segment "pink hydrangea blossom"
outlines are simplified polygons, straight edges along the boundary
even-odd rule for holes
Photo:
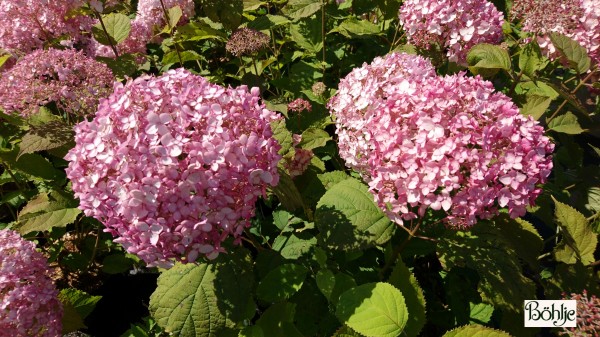
[[[486,0],[460,0],[456,1],[432,0],[408,0],[403,2],[399,12],[400,23],[404,28],[409,42],[418,47],[428,49],[433,45],[437,45],[446,50],[448,59],[462,65],[466,65],[466,56],[471,47],[480,43],[490,43],[495,44],[500,42],[502,38],[502,32],[503,16],[502,12],[498,11],[492,3]]]
[[[22,238],[18,233],[11,230],[0,230],[0,335],[15,337],[55,337],[61,335],[62,325],[62,305],[57,297],[58,293],[51,279],[46,258],[36,250],[33,243]]]
[[[390,218],[399,224],[422,215],[429,209],[446,212],[445,222],[452,227],[465,228],[497,214],[500,207],[507,207],[512,217],[522,216],[542,191],[537,185],[546,181],[552,167],[551,154],[553,147],[537,122],[520,114],[517,107],[503,93],[495,93],[492,84],[478,77],[472,78],[460,74],[443,77],[436,76],[430,64],[420,57],[403,54],[391,54],[354,70],[341,81],[338,92],[329,103],[330,112],[335,115],[341,156],[348,166],[361,173],[379,205]]]
[[[292,138],[293,140],[294,152],[290,155],[285,157],[284,160],[283,166],[288,170],[289,174],[292,178],[302,175],[306,170],[310,164],[311,160],[314,155],[313,150],[304,149],[296,147],[301,142],[302,136],[298,134],[293,134]]]
[[[563,328],[564,330],[560,334],[564,336],[578,337],[595,336],[600,335],[600,298],[594,295],[588,298],[588,294],[585,289],[581,294],[571,293],[569,297],[563,294],[563,298],[567,300],[577,300],[577,327],[571,328]]]
[[[260,100],[258,88],[223,88],[183,69],[171,70],[159,77],[143,76],[124,84],[115,84],[114,93],[101,101],[93,122],[81,122],[75,128],[76,145],[65,158],[70,162],[66,171],[83,212],[103,222],[107,231],[118,237],[115,241],[121,243],[128,252],[139,255],[149,266],[170,267],[175,260],[194,262],[200,254],[212,259],[224,251],[220,244],[229,237],[239,238],[253,216],[257,198],[265,193],[267,187],[276,185],[279,179],[277,164],[281,158],[278,154],[280,146],[272,136],[270,122],[281,117],[264,107]]]
[[[27,53],[35,49],[42,48],[45,42],[67,35],[70,44],[80,39],[82,30],[88,30],[91,24],[91,18],[86,16],[72,15],[73,11],[85,3],[81,0],[67,0],[59,1],[37,0],[2,0],[0,4],[0,48],[19,54]]]
[[[116,46],[118,54],[127,53],[142,55],[146,55],[146,45],[150,42],[159,43],[163,40],[156,35],[166,24],[165,15],[160,0],[140,0],[138,2],[136,18],[131,21],[131,30],[128,37]],[[182,15],[178,23],[180,25],[187,23],[194,15],[194,4],[193,0],[163,0],[166,11],[178,5],[182,11]],[[93,38],[88,45],[87,50],[90,55],[115,58],[114,52],[110,46],[100,44]],[[142,58],[137,61],[142,61]]]
[[[100,98],[108,96],[111,90],[114,79],[112,72],[106,65],[86,56],[82,52],[71,49],[62,50],[52,49],[44,50],[40,49],[33,52],[20,59],[13,67],[3,73],[0,78],[0,108],[8,113],[17,112],[25,117],[37,112],[39,108],[53,101],[58,108],[76,116],[85,116],[95,111]]]
[[[288,111],[290,111],[300,113],[304,111],[310,112],[312,109],[312,105],[307,100],[300,98],[298,98],[289,103],[287,106]]]
[[[554,58],[560,56],[552,44],[547,34],[551,32],[557,32],[565,35],[580,43],[584,47],[595,64],[600,63],[600,0],[565,0],[561,1],[545,0],[516,0],[511,10],[512,17],[522,19],[523,31],[538,34],[537,39],[539,44],[549,57]]]

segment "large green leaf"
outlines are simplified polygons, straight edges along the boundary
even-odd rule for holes
[[[555,258],[559,261],[569,264],[574,264],[580,260],[585,266],[595,261],[594,254],[598,241],[597,235],[593,231],[585,216],[570,206],[562,203],[553,198],[556,206],[555,215],[558,224],[562,230],[562,240],[556,247],[554,251]]]
[[[552,102],[552,98],[546,96],[542,96],[534,94],[526,95],[526,101],[523,105],[520,110],[521,113],[526,116],[530,115],[536,120],[540,119],[546,111]]]
[[[125,40],[129,35],[131,28],[131,20],[126,15],[118,13],[111,13],[102,17],[102,21],[104,24],[104,28],[100,22],[92,27],[92,32],[95,39],[100,43],[104,45],[116,45]]]
[[[423,291],[415,277],[409,270],[400,257],[397,262],[388,281],[393,285],[400,290],[404,297],[409,314],[407,323],[404,329],[404,335],[411,337],[414,336],[418,336],[426,321],[426,303]]]
[[[586,49],[576,41],[569,37],[552,31],[549,35],[551,41],[554,46],[568,61],[570,66],[580,74],[585,72],[590,69],[591,60],[587,53]]]
[[[23,136],[19,148],[20,148],[17,158],[17,161],[22,154],[30,153],[57,148],[70,142],[73,140],[73,134],[72,129],[60,122],[51,122],[38,127],[32,127],[30,131]]]
[[[391,238],[395,226],[385,215],[376,204],[366,185],[354,179],[347,179],[335,185],[323,195],[318,204],[315,216],[315,222],[320,231],[320,237],[324,245],[331,249],[338,249],[351,251],[363,249],[370,246],[383,244]]]
[[[358,20],[354,18],[350,18],[345,20],[339,25],[332,29],[329,33],[337,32],[348,38],[354,38],[358,37],[371,38],[376,35],[380,35],[381,31],[379,27],[375,24],[367,20]]]
[[[558,116],[551,120],[548,125],[548,129],[551,130],[562,133],[571,134],[580,134],[585,131],[581,127],[576,116],[570,111],[562,115]]]
[[[290,26],[290,35],[294,42],[303,49],[313,54],[318,53],[323,47],[323,39],[321,29],[321,20],[316,18],[310,18],[298,22]]]
[[[58,296],[63,305],[63,313],[62,322],[63,328],[62,333],[64,334],[81,329],[86,327],[83,321],[93,310],[95,308],[96,304],[101,298],[101,296],[92,296],[80,290],[71,288],[61,290]]]
[[[273,193],[277,196],[283,207],[285,209],[289,211],[293,211],[299,208],[302,208],[304,204],[303,203],[302,197],[292,179],[285,171],[278,167],[279,178],[280,176],[278,185],[273,188]]]
[[[521,54],[519,56],[519,67],[522,72],[530,78],[534,78],[537,71],[541,70],[543,67],[543,59],[539,45],[536,43],[529,43],[521,50]]]
[[[511,335],[505,332],[486,327],[479,325],[469,325],[460,327],[450,331],[443,335],[443,337],[511,337]]]
[[[302,138],[299,144],[299,147],[310,150],[320,147],[324,146],[331,138],[327,132],[321,129],[311,128],[307,128],[302,134]]]
[[[302,334],[298,331],[293,322],[296,310],[296,305],[292,303],[281,302],[274,304],[267,309],[256,322],[256,325],[265,333],[265,337],[302,337]]]
[[[280,234],[273,243],[272,248],[274,250],[279,251],[282,256],[287,259],[297,259],[301,256],[309,253],[314,246],[316,246],[317,240],[314,236],[307,232],[291,233],[286,231]]]
[[[307,0],[291,0],[282,8],[282,12],[287,16],[294,20],[298,20],[302,18],[310,17],[320,9],[323,5],[323,1]]]
[[[409,314],[405,302],[404,297],[400,291],[389,283],[378,282],[365,284],[353,288],[345,292],[341,295],[336,308],[336,315],[341,322],[347,325],[356,331],[368,337],[372,336],[385,337],[395,337],[400,335],[407,323]]]
[[[256,290],[256,294],[259,299],[269,302],[277,302],[290,297],[300,289],[306,277],[308,270],[303,266],[295,264],[284,264],[279,266],[270,272],[260,281]]]
[[[81,212],[77,207],[77,202],[69,195],[64,192],[53,191],[49,194],[43,193],[30,200],[23,208],[19,214],[16,229],[23,235],[36,231],[47,231],[54,227],[64,227],[73,222]]]
[[[502,69],[507,71],[511,69],[511,64],[510,57],[507,51],[498,46],[484,43],[483,44],[479,44],[472,47],[467,56],[467,61],[469,65],[469,69],[475,74],[490,75],[494,74],[498,70]],[[494,70],[491,72],[484,70]]]
[[[267,14],[267,15],[257,17],[257,18],[252,21],[248,23],[248,28],[259,30],[268,30],[273,27],[290,23],[291,21],[287,18],[283,16]]]
[[[252,274],[246,252],[242,250],[221,257],[211,264],[177,264],[159,276],[156,289],[150,298],[150,312],[160,326],[167,332],[175,336],[203,337],[207,336],[213,337],[218,336],[221,330],[237,321],[248,318],[245,312],[251,300]]]
[[[28,175],[29,175],[47,180],[55,181],[64,176],[64,172],[62,172],[53,167],[51,163],[43,157],[34,153],[21,154],[17,160],[17,157],[20,151],[18,147],[9,151],[0,149],[0,160],[2,161],[10,167]]]

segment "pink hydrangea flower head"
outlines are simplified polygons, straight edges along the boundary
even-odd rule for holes
[[[19,54],[27,53],[35,49],[42,48],[45,42],[58,38],[64,35],[69,36],[68,40],[72,43],[80,39],[82,30],[87,30],[91,24],[91,18],[84,16],[74,16],[70,13],[84,4],[83,0],[50,1],[44,0],[2,0],[0,4],[0,48]]]
[[[284,163],[284,167],[288,170],[290,177],[294,178],[303,174],[306,170],[310,164],[311,160],[314,155],[313,151],[311,150],[299,148],[294,148],[294,152],[292,156],[286,157]]]
[[[569,300],[577,300],[577,327],[571,328],[563,328],[561,335],[566,336],[577,337],[596,336],[600,335],[600,298],[594,295],[589,298],[587,292],[585,289],[581,294],[571,293],[569,297],[563,294],[564,299]]]
[[[522,116],[508,97],[500,93],[495,93],[491,83],[478,77],[472,78],[460,74],[441,78],[430,72],[423,72],[429,65],[413,66],[419,72],[396,77],[397,85],[390,85],[389,75],[384,73],[380,82],[375,74],[386,61],[376,60],[372,64],[356,69],[341,81],[339,91],[329,104],[330,111],[335,115],[341,156],[348,166],[361,173],[382,210],[394,221],[402,225],[403,221],[423,216],[428,209],[446,212],[445,222],[453,228],[467,228],[476,223],[478,219],[487,219],[497,214],[500,207],[507,207],[512,217],[522,216],[542,191],[537,184],[545,182],[552,168],[551,154],[554,146],[544,134],[543,128],[533,119]],[[403,55],[403,59],[420,60],[415,56]]]
[[[112,72],[106,65],[86,56],[82,52],[71,49],[62,50],[54,49],[44,50],[40,49],[33,52],[20,59],[13,67],[3,73],[0,79],[0,106],[6,113],[17,112],[25,117],[37,112],[40,107],[52,102],[56,103],[57,107],[73,115],[84,116],[94,112],[97,107],[100,98],[105,97],[111,92],[114,79]]]
[[[36,250],[33,243],[22,238],[18,233],[11,230],[0,230],[0,335],[4,336],[27,337],[56,337],[61,335],[62,325],[62,305],[57,297],[58,293],[55,286],[51,280],[46,258]]]
[[[466,56],[471,47],[480,43],[490,43],[495,44],[500,42],[502,38],[502,32],[503,16],[502,12],[498,11],[492,3],[486,0],[459,0],[455,1],[433,0],[408,0],[403,2],[399,12],[400,23],[404,28],[409,42],[418,47],[427,49],[434,45],[438,45],[447,51],[447,56],[449,60],[466,66]]]
[[[256,198],[264,195],[268,186],[275,186],[279,179],[277,164],[282,157],[278,154],[280,146],[273,137],[270,122],[282,118],[260,104],[259,89],[245,87],[227,88],[216,85],[183,69],[171,70],[159,77],[144,76],[129,81],[124,85],[115,82],[114,93],[101,101],[94,120],[82,122],[75,127],[76,146],[65,157],[70,162],[66,171],[84,213],[103,222],[107,231],[118,237],[115,241],[121,243],[128,252],[136,254],[150,266],[170,267],[174,261],[193,262],[201,255],[211,259],[224,251],[220,244],[228,237],[239,238],[253,216]]]
[[[312,109],[312,105],[307,100],[300,98],[298,98],[289,103],[287,106],[288,111],[290,111],[300,113],[300,112],[305,111],[310,112]]]
[[[549,57],[556,59],[559,55],[548,36],[549,32],[557,32],[565,35],[580,43],[584,47],[595,64],[600,63],[600,0],[565,0],[561,1],[543,0],[516,0],[511,9],[511,16],[518,19],[522,19],[523,30],[536,34],[538,43]]]

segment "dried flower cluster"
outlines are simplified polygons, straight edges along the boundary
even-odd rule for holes
[[[403,54],[391,54],[383,58],[377,58],[370,64],[355,69],[341,81],[338,92],[329,103],[330,113],[335,114],[340,154],[347,164],[361,173],[379,205],[391,219],[399,224],[422,215],[429,209],[446,211],[446,224],[456,228],[466,228],[483,219],[497,215],[499,207],[507,207],[512,217],[522,216],[542,190],[536,185],[544,182],[550,173],[552,162],[550,157],[553,147],[537,122],[520,114],[517,108],[505,94],[495,93],[491,83],[478,77],[470,78],[461,74],[443,77],[436,76],[432,65],[422,57]]]
[[[466,56],[471,47],[480,43],[490,43],[495,44],[500,42],[502,38],[502,32],[503,16],[502,12],[498,11],[492,3],[486,0],[461,0],[448,2],[443,0],[408,0],[403,2],[399,12],[399,19],[407,35],[409,42],[420,48],[428,49],[433,45],[437,45],[446,50],[448,59],[462,65],[466,65]]]
[[[295,134],[294,133],[293,138],[294,153],[289,156],[285,156],[283,166],[288,170],[290,177],[294,178],[303,174],[306,170],[310,164],[311,160],[314,155],[313,150],[304,149],[297,147],[301,141],[303,135]]]
[[[27,337],[55,337],[60,336],[62,328],[62,306],[57,297],[58,293],[50,277],[46,259],[41,253],[37,252],[33,243],[22,238],[18,233],[11,230],[0,230],[0,336]]]
[[[21,54],[27,53],[35,49],[42,48],[45,42],[67,35],[71,38],[69,44],[81,38],[81,31],[89,28],[91,24],[91,18],[84,16],[73,16],[71,12],[82,6],[84,2],[80,0],[48,1],[31,0],[6,0],[0,2],[0,48],[7,50],[12,53]]]
[[[316,96],[321,96],[325,93],[326,89],[326,87],[324,83],[322,82],[317,82],[313,84],[311,88],[312,93]]]
[[[226,50],[235,56],[250,55],[268,46],[270,41],[269,36],[259,31],[245,27],[235,31],[227,42],[226,45]]]
[[[213,258],[223,251],[221,244],[228,236],[239,237],[253,215],[257,198],[265,193],[267,186],[278,184],[277,162],[282,158],[278,155],[280,146],[272,136],[270,122],[280,117],[260,104],[259,88],[223,88],[183,69],[176,69],[157,77],[143,76],[124,85],[116,84],[114,93],[101,102],[94,121],[81,123],[76,126],[76,146],[66,157],[70,162],[66,172],[76,196],[80,199],[80,207],[87,215],[99,219],[128,251],[139,256],[150,266],[171,267],[173,259],[189,262],[195,261],[200,254]]]
[[[154,34],[168,24],[165,18],[165,14],[160,0],[139,0],[137,8],[137,14],[134,20],[131,21],[131,29],[128,37],[116,46],[119,53],[146,54],[146,43],[153,42],[160,43],[161,39]],[[166,11],[178,5],[182,11],[182,16],[177,25],[186,24],[190,18],[194,16],[194,0],[163,0]],[[88,51],[91,55],[106,57],[115,57],[113,50],[110,46],[103,45],[92,39],[88,47]]]
[[[287,107],[288,111],[290,111],[300,113],[304,111],[310,112],[312,109],[312,105],[307,100],[300,98],[298,98],[289,103],[288,103]]]
[[[565,35],[580,43],[587,51],[594,63],[600,63],[600,0],[566,0],[562,1],[542,0],[516,0],[511,10],[511,16],[522,20],[523,30],[537,35],[538,42],[547,55],[553,58],[559,57],[547,34],[551,32],[557,32]]]
[[[95,112],[100,98],[105,97],[111,92],[114,79],[112,72],[106,65],[86,56],[82,52],[71,49],[63,50],[52,49],[44,50],[36,50],[19,60],[13,67],[2,74],[0,78],[0,107],[6,112],[17,112],[25,117],[37,112],[39,108],[53,101],[58,108],[70,114],[84,116]]]
[[[561,332],[561,335],[576,337],[584,337],[588,336],[592,337],[600,336],[600,298],[594,295],[588,297],[587,291],[585,290],[580,294],[573,293],[569,296],[563,295],[564,298],[568,300],[577,300],[577,327],[573,328],[564,328],[565,331]]]

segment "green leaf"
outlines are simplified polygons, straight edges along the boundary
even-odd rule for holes
[[[494,311],[494,306],[484,303],[477,303],[479,304],[470,303],[470,314],[469,316],[471,323],[476,323],[485,324],[489,322]]]
[[[323,47],[323,39],[321,31],[321,20],[316,18],[310,18],[298,22],[290,26],[290,33],[292,40],[302,48],[311,53],[314,54],[318,53]]]
[[[73,223],[81,212],[78,208],[64,208],[52,211],[32,214],[27,216],[19,217],[18,224],[16,228],[22,235],[37,231],[46,231],[56,227],[65,227],[69,224]]]
[[[280,155],[284,155],[289,152],[292,147],[293,141],[292,137],[292,133],[286,128],[285,119],[281,119],[271,122],[271,128],[273,133],[273,137],[281,146],[279,153]]]
[[[156,289],[150,298],[150,312],[160,327],[174,336],[180,336],[217,337],[226,326],[247,318],[246,310],[251,299],[251,293],[253,277],[247,252],[240,249],[225,256],[221,256],[210,264],[177,264],[170,269],[165,271],[159,276]]]
[[[0,160],[2,161],[10,167],[28,175],[29,175],[51,181],[57,181],[62,175],[64,178],[64,172],[62,172],[53,167],[51,163],[43,157],[37,154],[31,153],[22,154],[17,160],[17,156],[20,150],[16,147],[9,151],[0,149]]]
[[[336,184],[340,182],[350,178],[350,176],[343,171],[329,171],[331,172],[327,172],[320,174],[317,175],[319,179],[325,188],[327,190],[328,190]]]
[[[263,332],[266,332],[268,337],[301,337],[303,336],[294,325],[295,307],[297,306],[293,303],[282,302],[271,305],[257,321],[256,325],[260,327]]]
[[[74,198],[74,197],[66,192],[57,190],[53,190],[48,193],[41,193],[30,200],[19,213],[19,218],[25,219],[30,216],[40,213],[58,210],[66,208],[74,208],[78,206],[78,202]]]
[[[335,332],[335,334],[331,337],[362,337],[364,336],[360,334],[353,330],[349,327],[348,326],[344,326]]]
[[[123,79],[127,76],[133,75],[137,70],[137,65],[136,56],[132,54],[128,54],[120,54],[118,58],[102,57],[96,57],[97,60],[106,64],[111,70],[117,79]]]
[[[177,5],[167,10],[168,14],[169,21],[169,25],[168,26],[172,28],[176,27],[182,16],[182,12],[181,7]]]
[[[310,17],[319,10],[320,10],[324,3],[320,1],[308,0],[290,0],[282,9],[283,14],[294,20],[298,20],[302,18]]]
[[[257,18],[250,22],[249,22],[247,27],[253,29],[262,31],[263,30],[268,30],[274,27],[287,24],[291,22],[289,19],[283,16],[267,14],[267,15],[257,17]]]
[[[310,252],[312,248],[316,246],[317,240],[314,236],[307,232],[295,233],[284,232],[277,237],[273,243],[272,249],[279,252],[285,259],[296,259]]]
[[[108,255],[103,259],[102,266],[102,272],[109,274],[116,274],[125,272],[131,269],[134,262],[133,260],[122,253],[117,253]]]
[[[285,209],[289,211],[293,211],[299,208],[302,208],[304,204],[300,193],[294,183],[292,179],[285,171],[278,167],[279,178],[280,176],[278,185],[273,188],[273,193],[277,196],[283,207]]]
[[[348,38],[371,38],[375,35],[380,35],[382,33],[379,27],[375,24],[367,20],[358,20],[353,17],[343,21],[342,23],[331,30],[327,34],[336,32]]]
[[[354,179],[347,179],[335,185],[325,193],[318,203],[315,215],[315,222],[320,232],[320,238],[327,248],[351,251],[361,250],[374,245],[382,245],[390,239],[396,226],[390,221],[375,203],[373,197],[369,192],[367,186]]]
[[[534,78],[537,71],[544,67],[540,67],[543,63],[543,59],[539,45],[536,43],[529,43],[522,49],[519,58],[519,67],[522,72],[530,78]]]
[[[526,95],[526,101],[524,105],[520,108],[521,114],[526,116],[531,115],[535,120],[539,120],[543,115],[546,111],[552,102],[552,98],[546,96],[542,96],[534,94]]]
[[[316,273],[316,282],[319,289],[329,302],[334,289],[336,279],[334,273],[327,269],[323,269]]]
[[[572,112],[568,111],[568,112],[562,115],[556,117],[550,121],[548,125],[548,129],[558,132],[568,134],[580,134],[585,131],[581,127],[576,116]]]
[[[414,276],[405,265],[401,258],[398,258],[396,264],[388,281],[391,284],[401,291],[405,299],[406,305],[410,314],[402,335],[411,337],[418,336],[426,321],[426,304],[424,294],[418,282]]]
[[[73,141],[73,130],[60,122],[51,122],[38,127],[32,127],[29,132],[24,135],[19,146],[20,149],[16,159],[18,160],[22,154],[54,149]]]
[[[64,303],[69,302],[80,316],[84,320],[88,315],[92,313],[97,303],[103,296],[94,296],[87,293],[83,291],[73,288],[67,288],[61,290],[59,294],[59,299]]]
[[[309,128],[302,133],[302,138],[298,146],[301,148],[309,150],[324,146],[331,138],[327,132],[321,129]]]
[[[569,264],[575,264],[578,260],[584,265],[588,265],[595,261],[594,254],[598,241],[597,235],[593,231],[585,216],[570,206],[562,203],[553,198],[556,206],[555,213],[556,220],[562,231],[562,240],[555,248],[554,253],[556,260],[562,262]]]
[[[204,57],[196,52],[191,50],[187,50],[179,52],[179,53],[175,50],[166,53],[163,57],[162,62],[163,65],[175,64],[180,62],[180,56],[181,58],[181,63],[185,62],[199,60],[203,59]]]
[[[238,337],[266,337],[261,327],[257,325],[253,325],[255,326],[247,326],[242,329],[238,335]]]
[[[447,332],[443,337],[511,337],[511,335],[503,331],[497,330],[479,325],[475,325],[471,325],[463,326]]]
[[[83,319],[73,306],[72,304],[67,301],[62,303],[63,307],[63,311],[61,320],[62,328],[62,333],[66,334],[81,329],[86,328]]]
[[[483,44],[479,44],[472,47],[467,56],[467,61],[469,65],[469,69],[475,74],[492,75],[500,69],[509,71],[511,68],[511,64],[510,57],[507,51],[498,46],[484,43]],[[489,69],[494,70],[491,72],[482,72],[482,69]]]
[[[243,0],[231,0],[227,1],[217,0],[204,0],[202,3],[203,9],[210,20],[220,23],[228,30],[235,30],[240,25],[242,18],[244,7]]]
[[[549,35],[551,41],[554,46],[568,61],[570,66],[580,74],[584,73],[590,69],[591,60],[587,53],[586,49],[576,41],[567,36],[552,31]]]
[[[308,270],[303,266],[295,264],[284,264],[279,266],[267,274],[259,283],[256,292],[258,298],[267,302],[278,302],[290,297],[300,289],[306,277]]]
[[[227,41],[227,35],[223,32],[217,29],[216,29],[206,22],[199,21],[197,22],[191,22],[185,25],[178,27],[177,31],[179,38],[183,41],[199,41],[209,39],[213,39],[221,41]]]
[[[408,317],[408,312],[403,295],[398,289],[388,283],[379,282],[360,285],[345,292],[341,295],[336,309],[336,315],[340,321],[359,333],[368,336],[391,337],[395,337],[400,335],[407,323]]]
[[[9,54],[4,54],[6,55],[1,55],[0,58],[0,68],[4,65],[7,60],[11,58],[11,55]]]
[[[131,24],[130,20],[126,15],[118,13],[111,13],[107,15],[103,15],[102,20],[106,29],[105,32],[100,22],[96,24],[92,27],[92,32],[94,37],[100,44],[107,45],[116,45],[125,40],[129,35],[131,28]]]

